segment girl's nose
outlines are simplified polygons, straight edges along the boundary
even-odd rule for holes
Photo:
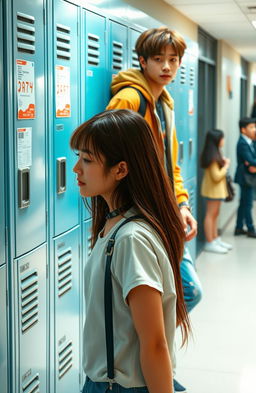
[[[73,168],[73,172],[79,174],[81,174],[81,170],[79,166],[79,159]]]

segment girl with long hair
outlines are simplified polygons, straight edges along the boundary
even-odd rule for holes
[[[201,195],[206,198],[206,213],[204,221],[204,229],[206,240],[205,251],[223,254],[228,252],[232,247],[231,245],[222,241],[218,234],[217,222],[220,210],[221,203],[228,195],[226,183],[226,175],[230,164],[230,160],[222,156],[221,149],[224,145],[224,135],[223,131],[216,129],[212,129],[207,132],[204,147],[201,156],[201,167],[205,169],[204,175],[201,187]]]
[[[131,392],[173,393],[172,372],[174,361],[174,340],[176,327],[180,326],[184,344],[188,339],[190,324],[184,301],[179,265],[182,258],[185,236],[182,220],[169,179],[158,155],[154,138],[145,120],[138,114],[129,110],[110,110],[97,115],[77,128],[71,138],[71,149],[78,151],[78,160],[74,168],[76,174],[81,196],[91,198],[92,219],[92,252],[86,264],[84,275],[85,281],[86,320],[84,328],[83,365],[87,377],[83,392],[90,393],[105,392],[108,388],[120,393]],[[111,269],[113,316],[113,347],[114,377],[109,377],[106,346],[104,308],[104,279],[106,260],[106,248],[111,237],[117,229],[114,248],[112,256]],[[127,217],[132,221],[126,222]]]

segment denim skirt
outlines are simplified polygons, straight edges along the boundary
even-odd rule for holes
[[[112,389],[110,388],[110,384],[107,382],[94,382],[87,377],[83,388],[83,392],[81,393],[106,393],[104,392],[113,393],[149,393],[148,390],[146,386],[142,387],[137,387],[127,388],[123,387],[117,383],[113,383],[112,385]]]

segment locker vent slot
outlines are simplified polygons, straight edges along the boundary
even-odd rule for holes
[[[181,65],[180,70],[180,82],[181,84],[185,84],[186,82],[186,67],[183,63],[183,65]]]
[[[60,380],[68,371],[72,366],[73,364],[73,348],[72,341],[69,341],[62,350],[61,348],[58,353],[59,365],[58,369],[59,373],[58,376]]]
[[[24,333],[35,324],[39,321],[39,309],[38,292],[39,288],[38,281],[38,274],[36,270],[32,270],[27,274],[22,276],[20,281],[21,295],[21,325],[22,333]]]
[[[93,34],[88,34],[88,64],[94,66],[98,66],[100,62],[100,50],[99,37]]]
[[[63,295],[72,288],[72,253],[71,248],[68,248],[58,255],[58,296],[60,297]]]
[[[69,27],[58,24],[56,26],[56,48],[57,58],[66,60],[70,60],[71,58],[71,43],[70,45],[71,39],[71,31]]]
[[[32,16],[17,12],[17,50],[20,52],[34,54],[35,52],[35,28],[34,26],[35,22],[35,18]]]
[[[112,62],[112,68],[115,70],[122,70],[123,66],[123,44],[119,42],[113,41],[112,54],[113,59]]]
[[[192,88],[195,84],[195,69],[192,67],[190,67],[190,76],[189,74],[190,80],[190,85]]]
[[[29,380],[29,381],[24,384],[23,384],[22,388],[22,392],[25,393],[39,393],[40,391],[39,386],[40,384],[39,375],[38,373],[33,377]]]
[[[140,64],[138,58],[138,56],[134,47],[132,50],[132,68],[135,68],[140,69]]]

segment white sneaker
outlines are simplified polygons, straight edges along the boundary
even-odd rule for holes
[[[228,252],[227,248],[223,247],[216,242],[217,241],[214,241],[210,242],[206,242],[204,249],[204,251],[215,253],[222,254],[226,254]]]
[[[222,241],[221,237],[217,237],[215,240],[216,243],[217,241],[217,244],[227,249],[228,250],[230,250],[234,247],[230,244]]]

